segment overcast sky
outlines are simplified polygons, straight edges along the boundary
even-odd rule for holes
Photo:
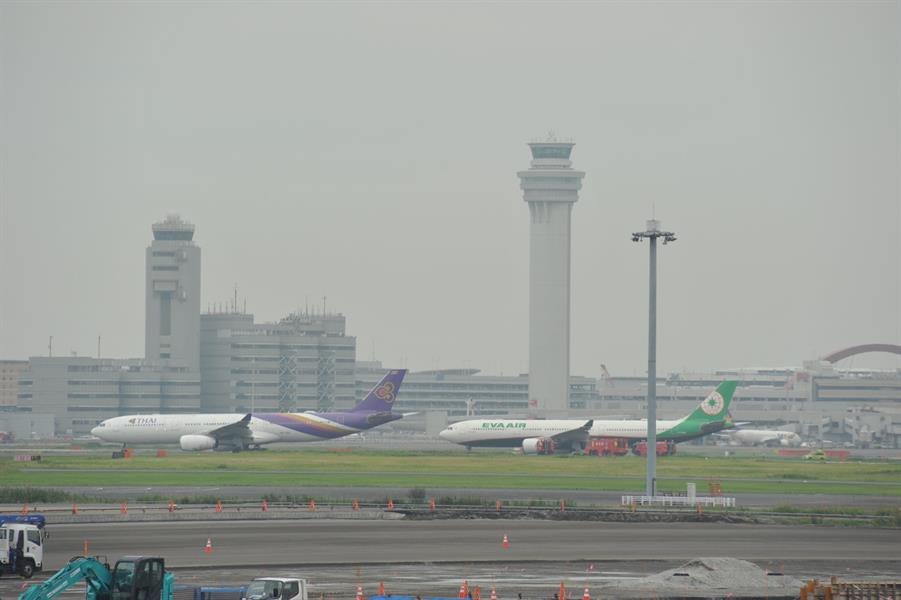
[[[257,321],[273,321],[309,302],[343,312],[360,358],[416,369],[471,367],[510,375],[528,370],[528,214],[515,172],[529,167],[528,142],[553,132],[576,143],[572,166],[587,172],[572,226],[572,373],[597,377],[604,362],[614,376],[645,373],[647,336],[647,247],[629,240],[653,213],[680,238],[660,252],[658,372],[795,364],[861,342],[901,343],[901,111],[898,2],[263,3],[5,2],[0,3],[0,194],[0,359],[46,354],[51,334],[55,354],[95,354],[99,334],[104,357],[140,357],[144,347],[144,255],[153,223],[174,212],[198,226],[194,241],[202,248],[202,307],[232,298],[235,283]],[[899,357],[870,355],[842,362],[843,366],[901,367]]]

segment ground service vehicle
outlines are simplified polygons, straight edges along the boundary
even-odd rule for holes
[[[255,578],[247,587],[242,600],[308,600],[307,581],[302,579],[273,577]]]
[[[676,454],[676,443],[670,440],[657,442],[656,447],[656,456],[664,456]],[[632,452],[639,456],[646,457],[648,450],[646,441],[642,441],[632,446]]]
[[[622,438],[591,437],[585,450],[586,454],[598,456],[623,456],[628,454],[630,449],[629,444],[629,440]]]
[[[9,574],[18,575],[26,579],[30,578],[35,571],[41,571],[43,567],[43,543],[46,536],[38,525],[25,522],[4,522],[0,527],[0,575]]]
[[[79,557],[74,558],[63,568],[43,583],[32,585],[19,596],[19,600],[51,600],[73,585],[82,581],[86,583],[85,600],[173,600],[174,575],[164,571],[164,559],[156,557],[126,556],[117,561],[114,569],[110,572],[109,565],[100,557]]]

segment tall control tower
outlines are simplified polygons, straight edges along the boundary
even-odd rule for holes
[[[518,174],[531,217],[530,240],[529,383],[529,400],[540,409],[568,410],[570,338],[570,262],[571,208],[577,200],[584,172],[572,170],[570,156],[574,143],[558,143],[551,137],[550,141],[529,144],[532,155],[531,168]]]
[[[145,358],[154,361],[161,360],[175,366],[185,366],[191,371],[199,371],[200,301],[200,267],[201,251],[193,242],[194,226],[176,216],[168,216],[165,220],[152,225],[154,240],[146,251],[145,344]]]

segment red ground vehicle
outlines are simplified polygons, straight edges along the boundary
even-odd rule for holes
[[[669,441],[659,441],[656,445],[656,455],[661,456],[672,455],[676,453],[676,446],[675,442]],[[647,441],[643,441],[636,444],[632,447],[632,452],[637,455],[644,457],[647,456]]]
[[[629,448],[628,439],[620,438],[591,437],[585,449],[586,454],[598,456],[623,456],[629,453]]]

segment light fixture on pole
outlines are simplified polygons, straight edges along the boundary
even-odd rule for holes
[[[656,243],[658,238],[663,238],[663,244],[676,241],[676,237],[673,232],[661,231],[659,227],[659,221],[653,219],[647,221],[647,230],[642,232],[636,232],[632,234],[632,242],[639,242],[646,238],[650,241],[649,276],[649,315],[648,338],[648,368],[647,373],[648,381],[647,404],[647,458],[646,495],[651,498],[656,497],[656,365]]]

